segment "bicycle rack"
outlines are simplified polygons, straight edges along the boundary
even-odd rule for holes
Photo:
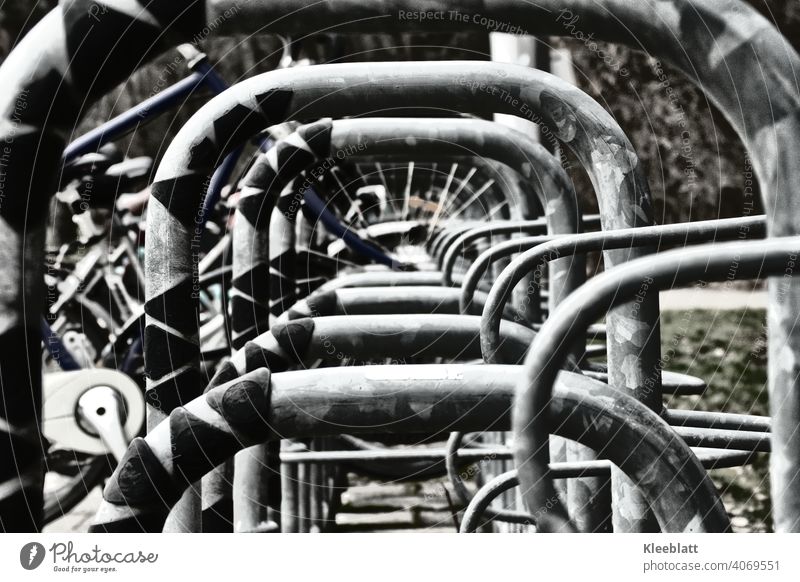
[[[400,154],[413,150],[415,156],[433,155],[422,147],[432,150],[432,145],[448,147],[456,154],[478,155],[512,145],[512,137],[530,148],[518,164],[531,174],[530,162],[542,157],[550,167],[549,172],[555,171],[549,154],[523,136],[514,136],[508,129],[477,120],[403,120],[356,120],[314,123],[300,128],[276,143],[254,163],[245,179],[237,210],[239,228],[234,230],[234,290],[232,318],[234,347],[239,347],[266,328],[268,301],[272,317],[278,317],[293,303],[295,281],[293,256],[295,252],[294,223],[303,193],[285,189],[301,172],[353,148],[368,149],[371,155]],[[257,281],[266,281],[270,263],[279,259],[270,290],[254,287]],[[398,135],[406,135],[415,142],[398,141]],[[550,184],[540,184],[540,191],[547,191]],[[558,181],[564,183],[567,176],[558,174]],[[480,143],[492,138],[501,143]]]
[[[268,73],[243,82],[205,105],[179,133],[168,149],[157,172],[149,214],[147,240],[152,251],[146,253],[145,269],[148,283],[148,324],[145,331],[145,352],[149,368],[148,400],[154,423],[197,385],[197,346],[193,324],[191,293],[192,270],[190,228],[202,182],[216,164],[238,142],[270,125],[288,120],[299,110],[305,116],[344,115],[369,109],[371,100],[379,97],[381,107],[402,107],[411,97],[419,107],[438,107],[444,105],[477,112],[499,110],[521,116],[520,110],[477,90],[483,86],[501,87],[552,127],[560,128],[557,134],[574,151],[598,185],[598,195],[607,227],[622,225],[630,217],[633,227],[650,211],[646,184],[638,172],[634,151],[612,118],[584,93],[548,74],[520,67],[485,63],[393,63],[389,64],[315,66]],[[289,270],[294,253],[271,245],[271,265],[281,274]],[[620,350],[638,354],[639,347],[624,341],[610,343],[609,360]],[[404,92],[388,95],[380,87],[403,86]],[[328,93],[329,79],[344,85],[340,91]],[[621,180],[604,181],[599,177],[616,171]],[[652,323],[655,317],[644,307],[637,313]],[[618,167],[618,151],[626,152],[624,166]],[[164,354],[171,354],[171,362],[164,361]],[[273,290],[273,297],[287,298]],[[280,230],[281,225],[273,221],[272,226]]]
[[[155,185],[148,239],[159,244],[148,253],[148,370],[153,378],[148,390],[150,441],[134,441],[126,465],[153,461],[147,442],[156,445],[167,477],[174,478],[165,416],[190,424],[180,404],[188,401],[205,415],[208,407],[200,395],[199,348],[193,304],[180,293],[193,288],[190,236],[199,207],[203,180],[235,145],[269,124],[291,118],[302,110],[304,119],[362,113],[368,109],[374,74],[416,82],[411,66],[435,73],[427,80],[380,98],[380,107],[403,107],[408,101],[466,111],[515,113],[481,88],[503,87],[576,152],[595,180],[605,230],[645,226],[651,222],[648,187],[637,171],[634,151],[621,133],[597,144],[590,131],[611,118],[587,97],[540,73],[486,63],[477,71],[465,63],[390,65],[336,65],[281,72],[244,82],[204,108],[181,132],[167,153]],[[87,104],[115,85],[138,65],[140,55],[160,52],[166,22],[172,37],[186,40],[210,20],[232,7],[233,0],[210,0],[185,11],[183,4],[158,0],[149,4],[135,37],[124,33],[136,19],[109,3],[112,15],[97,26],[81,1],[65,2],[32,30],[0,68],[2,137],[11,144],[4,188],[13,193],[0,208],[0,237],[9,257],[2,303],[2,340],[8,360],[28,364],[2,370],[3,387],[24,385],[31,390],[2,389],[7,404],[2,424],[18,466],[1,468],[0,525],[10,531],[39,530],[40,516],[26,509],[41,507],[41,445],[27,435],[39,434],[38,300],[41,295],[41,233],[52,172],[63,150],[64,137]],[[737,0],[720,5],[700,0],[628,3],[621,0],[604,0],[591,4],[544,0],[534,5],[510,1],[469,4],[462,13],[532,23],[531,34],[567,35],[572,22],[590,23],[597,38],[641,48],[684,71],[724,113],[750,150],[764,194],[770,238],[795,234],[796,197],[792,193],[800,179],[791,162],[800,133],[800,100],[793,74],[800,60],[777,30],[753,9]],[[800,350],[800,331],[795,331],[797,283],[770,281],[770,347],[771,446],[782,453],[770,457],[775,526],[780,532],[800,529],[800,439],[796,381],[800,364],[778,356]],[[739,277],[754,272],[758,256],[765,257],[765,270],[785,268],[786,252],[777,247],[797,240],[780,239],[673,251],[623,267],[622,262],[650,251],[629,238],[607,261],[608,272],[567,297],[538,329],[535,348],[576,336],[560,332],[569,309],[601,315],[603,298],[591,296],[609,282],[632,282],[645,267],[674,275],[678,259],[707,258],[710,272],[729,267],[733,251],[741,254]],[[242,5],[222,22],[219,33],[246,32],[264,21],[291,33],[322,28],[343,32],[373,29],[386,6],[343,2],[302,8],[290,19],[283,18],[293,2]],[[640,359],[637,374],[625,376],[624,358],[640,352],[621,341],[615,317],[625,309],[614,303],[608,318],[608,382],[613,386],[636,385],[638,397],[655,411],[662,407],[657,344]],[[689,510],[675,512],[678,492],[660,492],[666,502],[653,507],[663,529],[727,530],[728,526],[712,489]],[[518,418],[547,409],[550,415],[562,414],[568,399],[549,396],[557,369],[553,363],[543,366],[550,379],[527,382],[516,404]],[[530,442],[546,442],[546,426],[518,421],[526,431],[519,436],[517,460],[523,485],[549,473],[545,459],[527,460]],[[693,454],[673,437],[683,430],[657,433],[670,436],[668,456],[692,461],[677,477],[708,491],[708,479]],[[657,428],[656,413],[585,377],[582,386],[628,412],[639,413]],[[383,18],[386,29],[440,30],[476,28],[473,20],[412,22]],[[150,513],[144,501],[124,510],[107,502],[101,510],[121,523],[141,510],[154,527],[164,513]],[[646,334],[657,333],[657,303],[652,293],[635,315]],[[556,509],[536,518],[537,530],[573,527],[558,501]],[[561,239],[508,242],[495,256],[531,245],[532,253],[559,246]],[[614,523],[618,531],[648,528],[646,514]],[[543,479],[540,490],[527,494],[528,509],[539,507],[553,482]],[[176,276],[158,272],[168,250],[182,262]],[[293,377],[339,380],[330,371],[284,373]],[[335,77],[345,79],[341,90],[329,94],[319,81]],[[185,473],[195,481],[212,468],[205,459]],[[148,498],[148,485],[123,483],[122,490]],[[589,398],[584,415],[614,415]],[[460,431],[495,429],[495,424],[465,422]],[[325,436],[328,425],[287,436]],[[453,236],[440,234],[431,244],[437,254]],[[592,249],[591,234],[566,238]],[[163,346],[179,357],[174,364],[158,357]],[[495,284],[484,309],[484,314],[503,291]],[[363,279],[399,281],[400,277],[369,273]],[[417,8],[417,0],[392,2],[397,9]],[[513,479],[506,477],[490,485],[493,492],[508,486]],[[432,0],[425,8],[448,10],[444,0]],[[398,429],[415,431],[414,420],[403,419]],[[719,434],[704,444],[744,437]],[[606,154],[608,159],[593,166],[587,156]],[[472,291],[462,292],[462,310],[467,311]],[[234,446],[211,458],[221,462],[235,450]],[[625,471],[641,482],[641,465]],[[481,341],[496,341],[492,329],[485,329]],[[688,277],[695,271],[685,265],[677,275]],[[699,507],[709,512],[704,523],[697,519]],[[719,416],[690,422],[720,423]],[[112,498],[119,484],[115,480],[108,489]],[[350,380],[364,372],[346,371]],[[589,127],[589,136],[572,132]],[[180,335],[163,331],[164,323]],[[215,387],[208,395],[226,393]],[[540,364],[530,361],[527,373]],[[199,515],[191,509],[179,515]]]
[[[486,121],[458,119],[407,119],[365,119],[333,121],[326,127],[324,122],[302,127],[276,144],[253,165],[244,183],[237,223],[242,226],[234,228],[234,290],[232,318],[235,348],[267,327],[267,303],[273,316],[284,312],[293,299],[296,282],[294,252],[294,222],[299,206],[299,198],[309,181],[304,182],[299,192],[284,188],[302,171],[328,159],[340,158],[342,152],[368,152],[371,157],[412,153],[416,159],[432,156],[438,158],[466,154],[505,162],[533,184],[541,205],[545,209],[549,231],[556,232],[579,232],[575,195],[568,178],[554,157],[541,146],[515,131]],[[583,278],[584,264],[573,262],[552,273],[552,280],[558,282],[555,293],[559,295],[575,287]],[[536,205],[522,200],[512,207],[525,214]],[[270,214],[277,201],[277,209],[272,215],[275,225],[268,244],[263,233],[270,230]],[[246,462],[258,468],[260,462],[252,451]],[[256,281],[272,280],[270,287],[272,300],[264,287]],[[529,221],[520,225],[542,229],[541,221]],[[438,210],[432,218],[431,230],[435,228],[440,215]],[[268,265],[275,265],[271,278],[267,277]],[[216,491],[223,485],[215,484],[211,488]],[[269,456],[265,447],[261,456]]]

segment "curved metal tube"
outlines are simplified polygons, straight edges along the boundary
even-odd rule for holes
[[[799,232],[794,218],[799,211],[800,169],[793,159],[800,146],[800,89],[795,72],[800,69],[800,56],[772,24],[744,1],[732,0],[722,3],[705,0],[601,0],[594,2],[543,0],[533,3],[504,0],[490,2],[477,0],[459,4],[459,20],[392,21],[397,28],[413,27],[416,32],[427,27],[438,30],[474,27],[484,16],[503,22],[523,23],[530,34],[565,35],[577,29],[596,38],[640,49],[678,68],[714,102],[739,135],[751,155],[767,210],[770,236],[782,236]],[[796,324],[798,309],[797,283],[792,283],[790,293],[780,292],[773,283],[770,288],[769,379],[771,414],[776,420],[776,438],[787,455],[771,457],[771,483],[777,531],[800,531],[800,394],[800,359],[794,358],[789,366],[778,350],[800,353],[800,328]],[[367,23],[373,27],[386,13],[384,5],[364,5],[356,0],[345,0],[303,13],[310,23],[343,31],[357,29]],[[445,12],[452,8],[447,0],[427,1],[426,10]],[[393,3],[395,9],[418,10],[416,1]]]
[[[489,510],[491,502],[499,496],[519,485],[518,473],[516,469],[496,476],[479,489],[469,502],[465,510],[459,533],[472,533],[476,532],[481,523],[489,519],[494,519],[491,515]],[[706,470],[734,467],[746,464],[752,457],[752,452],[745,451],[704,449],[693,449],[698,459]],[[600,467],[607,466],[610,470],[611,464],[606,461],[581,462],[582,475],[600,476]],[[554,464],[549,467],[554,478],[561,478],[573,476],[574,472],[568,467],[563,467],[558,464]],[[519,515],[522,519],[517,523],[529,525],[535,525],[535,521],[532,516]]]
[[[459,315],[460,292],[458,288],[435,286],[416,286],[404,287],[345,288],[332,289],[321,293],[315,292],[297,303],[287,311],[283,322],[310,317],[346,315],[401,314],[440,314]],[[484,305],[487,295],[479,291],[476,295],[477,305]],[[509,320],[514,316],[513,309],[509,308],[504,311]]]
[[[459,306],[461,314],[479,315],[483,310],[472,304],[474,296],[481,279],[494,261],[520,253],[544,243],[552,241],[555,237],[540,235],[514,239],[495,244],[479,255],[472,263],[464,276],[461,284]]]
[[[460,476],[458,463],[463,460],[459,451],[463,438],[463,432],[452,432],[447,440],[445,462],[448,479],[458,499],[466,506],[471,506],[471,496]],[[484,510],[488,519],[500,520],[506,522],[521,524],[529,524],[533,522],[533,516],[524,512],[508,509],[494,509],[487,506]],[[597,463],[597,460],[590,460],[583,463]]]
[[[479,222],[469,221],[467,222],[443,225],[443,227],[430,242],[427,246],[431,255],[436,258],[437,262],[441,259],[443,247],[447,246],[457,237],[470,229],[485,226],[485,223]],[[498,225],[506,223],[508,221],[495,221]]]
[[[558,160],[540,144],[521,132],[496,123],[475,119],[434,120],[429,118],[412,120],[389,119],[342,120],[342,131],[372,155],[395,153],[392,146],[410,150],[415,157],[468,155],[503,163],[530,183],[539,203],[522,199],[516,216],[530,220],[539,206],[545,210],[545,221],[549,233],[576,233],[581,231],[581,216],[576,195],[571,181]],[[585,266],[580,262],[554,262],[552,269],[553,293],[557,296],[569,292],[585,280]],[[437,212],[433,218],[436,224],[443,216]],[[349,144],[344,141],[339,151],[345,151]],[[413,138],[413,142],[406,141],[407,136]]]
[[[459,533],[475,533],[483,520],[496,519],[496,515],[490,508],[491,502],[497,497],[519,485],[516,469],[495,476],[479,489],[468,503],[460,526]],[[537,517],[533,515],[525,515],[516,523],[529,526],[535,526]],[[541,511],[549,509],[547,504]]]
[[[358,119],[334,120],[333,147],[338,159],[352,151],[354,144],[359,144],[358,151],[352,155],[375,157],[404,155],[410,154],[413,159],[436,160],[453,157],[469,157],[501,163],[511,169],[530,185],[537,199],[520,198],[510,216],[530,220],[533,210],[548,203],[553,213],[559,216],[546,217],[547,223],[558,229],[560,224],[576,224],[580,217],[577,198],[570,179],[555,156],[529,136],[510,127],[486,120],[471,118],[388,118],[370,117]],[[439,214],[435,218],[440,219],[444,216]]]
[[[454,229],[453,236],[442,243],[435,256],[439,270],[442,271],[442,283],[446,286],[452,286],[452,273],[454,264],[458,254],[467,248],[476,241],[482,238],[490,239],[494,236],[505,236],[518,234],[533,235],[545,235],[541,219],[536,220],[513,221],[496,221],[464,229]],[[576,234],[574,233],[555,233],[548,230],[548,234]]]
[[[494,330],[499,314],[504,313],[514,289],[529,273],[534,272],[533,280],[529,282],[523,305],[527,302],[539,303],[536,294],[530,299],[530,289],[537,290],[543,266],[549,261],[594,250],[598,251],[616,248],[633,248],[639,245],[654,246],[658,244],[683,243],[708,240],[712,235],[725,238],[764,234],[763,217],[701,222],[661,227],[645,227],[562,237],[536,246],[513,261],[504,269],[494,283],[483,311],[481,330],[481,341],[484,360],[488,363],[500,363],[496,352],[499,342]],[[640,356],[634,353],[625,359],[626,365],[618,370],[625,378],[624,386],[656,410],[660,410],[663,387],[660,362],[643,380],[639,375],[647,368],[645,363],[640,363]],[[620,319],[607,318],[607,336],[627,337],[630,345],[638,345],[643,352],[649,346],[660,353],[660,334],[638,324],[635,317],[647,300],[646,296],[637,297],[638,305],[629,313],[620,313]],[[645,514],[618,511],[614,513],[614,530],[652,529]],[[595,531],[602,523],[599,519],[587,520],[587,516],[599,515],[599,511],[588,510],[585,515],[572,512],[582,531]],[[618,497],[636,497],[630,486],[624,479],[614,479],[614,487]],[[590,504],[598,497],[590,494],[576,505],[583,506]],[[609,352],[610,384],[617,386],[613,381],[614,362]],[[524,320],[526,313],[521,313],[514,316],[513,321]],[[558,306],[550,299],[551,312]],[[514,244],[503,246],[504,250],[514,249]],[[474,282],[478,271],[472,271]],[[585,246],[577,248],[581,241]]]
[[[324,290],[322,287],[285,312],[279,323],[309,317],[411,313],[446,314],[458,314],[458,306],[453,302],[460,299],[458,289],[432,286],[406,287],[377,287],[365,288],[341,287]],[[700,394],[707,387],[701,379],[669,371],[662,371],[662,386],[665,394]],[[607,373],[594,372],[583,370],[586,375],[607,382]],[[333,281],[354,283],[362,280],[361,277],[345,276]],[[511,307],[507,306],[505,310],[505,318],[512,321],[514,313]],[[478,292],[476,301],[480,307],[485,301],[485,294]],[[399,276],[404,274],[394,273]]]
[[[720,221],[707,221],[682,225],[674,225],[585,234],[574,237],[564,237],[547,242],[533,237],[528,241],[536,244],[535,248],[520,256],[503,271],[493,286],[482,319],[482,347],[485,361],[492,363],[498,362],[493,350],[498,344],[491,332],[494,317],[491,310],[502,308],[505,313],[513,289],[527,273],[532,271],[548,260],[565,256],[578,251],[576,240],[586,244],[580,251],[600,250],[639,244],[648,245],[682,243],[707,240],[712,236],[728,238],[747,236],[763,236],[765,228],[763,217],[751,217],[742,219],[724,219]],[[466,277],[462,289],[478,281],[480,270],[486,263],[479,260],[475,263]],[[500,245],[500,250],[490,254],[492,257],[506,253],[510,253],[521,244],[509,241]],[[652,377],[641,387],[644,392],[651,392],[655,381]],[[462,306],[466,300],[462,295]],[[515,321],[522,319],[517,315]],[[635,386],[632,381],[628,386]]]
[[[325,283],[315,290],[312,295],[342,288],[349,288],[388,287],[432,286],[441,285],[442,272],[435,271],[398,272],[383,270],[370,271],[343,274]],[[456,284],[460,284],[460,280],[456,279]]]
[[[646,224],[651,215],[649,191],[633,148],[612,117],[585,93],[549,74],[518,66],[495,63],[446,62],[420,63],[335,64],[274,71],[244,81],[207,103],[184,125],[166,151],[155,177],[148,214],[145,266],[147,285],[145,343],[151,423],[156,423],[185,390],[195,390],[199,382],[199,351],[191,284],[194,274],[189,230],[199,204],[199,188],[221,158],[238,143],[267,126],[302,115],[306,118],[358,114],[371,108],[403,108],[410,102],[421,108],[448,108],[476,112],[502,112],[524,117],[526,110],[573,150],[595,183],[605,228]],[[645,353],[627,339],[610,337],[609,361],[613,363],[627,354],[637,353],[646,371],[657,364],[658,354],[652,349]],[[650,299],[635,316],[646,329],[657,328],[657,299]],[[497,99],[496,88],[506,92],[512,99]],[[620,255],[607,257],[607,265],[624,258]],[[616,367],[612,367],[610,382],[617,384]]]
[[[729,414],[679,410],[665,410],[662,416],[686,442],[693,445],[711,448],[716,447],[713,454],[698,456],[705,468],[719,468],[746,464],[755,452],[769,452],[768,432],[770,424],[769,418],[740,414]],[[462,433],[454,432],[449,437],[444,455],[448,478],[457,497],[467,508],[463,523],[474,523],[478,516],[484,519],[531,525],[535,523],[531,515],[523,512],[505,509],[493,509],[488,504],[499,494],[518,484],[516,470],[512,471],[514,482],[495,491],[491,480],[473,498],[461,479],[458,463],[464,460],[464,453],[459,450],[462,443]],[[550,473],[553,479],[565,478],[565,468],[569,463],[550,463]],[[583,460],[572,464],[583,467],[594,466],[605,461]],[[473,532],[475,528],[470,525],[462,525],[461,532]],[[474,451],[470,460],[479,460]],[[701,430],[684,430],[684,427],[693,427]],[[496,483],[507,483],[503,478]],[[581,474],[580,477],[598,475]],[[477,511],[479,516],[470,514]],[[488,453],[483,453],[485,459]],[[566,476],[572,476],[568,471]]]
[[[192,283],[197,265],[192,259],[192,225],[201,201],[202,183],[225,154],[243,140],[267,126],[299,116],[308,117],[355,114],[371,107],[404,107],[409,101],[420,107],[448,107],[480,112],[499,111],[520,115],[520,109],[498,100],[495,96],[479,90],[481,86],[503,87],[548,125],[559,129],[558,134],[577,154],[598,184],[598,196],[606,201],[607,227],[617,226],[628,217],[637,225],[648,211],[649,197],[631,146],[609,114],[583,92],[548,74],[518,66],[490,63],[447,62],[443,63],[393,63],[324,65],[274,71],[244,81],[208,102],[182,127],[165,154],[156,174],[148,214],[145,266],[147,285],[145,344],[148,378],[148,400],[153,424],[184,396],[196,392],[199,384],[199,351]],[[626,151],[630,164],[629,171],[611,182],[600,178],[616,164],[619,150]],[[388,88],[402,87],[403,91],[386,92]],[[339,87],[337,91],[329,91],[332,83]]]
[[[402,362],[407,358],[436,357],[466,360],[480,358],[479,331],[480,319],[472,316],[420,314],[411,319],[404,315],[385,315],[356,315],[304,318],[274,325],[270,332],[265,333],[246,344],[219,367],[207,390],[263,367],[273,372],[282,372],[299,365],[309,365],[319,360],[329,365],[341,364],[343,360],[357,359],[357,363],[364,364],[373,359],[392,358]],[[224,527],[226,508],[230,506],[230,479],[221,467],[203,479],[203,515],[209,517],[218,528]],[[509,340],[504,348],[509,361],[521,362],[535,332],[529,329],[509,322],[501,326],[501,332]],[[262,455],[255,452],[237,464],[237,471],[266,464],[268,455],[275,455],[265,447]],[[252,493],[250,505],[266,507],[257,493]]]
[[[371,271],[343,274],[323,284],[308,296],[283,313],[277,318],[276,323],[285,323],[290,320],[314,316],[309,307],[309,302],[323,301],[319,310],[321,315],[336,315],[336,313],[328,313],[328,308],[323,306],[328,304],[328,297],[339,290],[348,289],[386,288],[387,292],[392,288],[404,288],[420,286],[435,286],[440,284],[441,278],[441,272],[435,271],[399,272],[394,271],[379,270]]]
[[[763,236],[766,228],[763,216],[703,221],[607,231],[560,237],[549,242],[539,244],[515,258],[501,273],[492,286],[481,319],[481,341],[484,359],[488,363],[500,363],[495,352],[500,343],[496,331],[496,326],[514,288],[525,275],[533,271],[538,271],[547,261],[575,254],[614,248],[626,248],[637,245],[682,244]],[[613,330],[614,323],[607,319],[607,332],[636,336],[635,342],[644,345],[650,342],[658,347],[659,339],[632,322],[624,323],[617,330]],[[658,385],[659,379],[651,373],[647,383],[656,383],[648,387],[637,380],[638,375],[631,372],[624,384],[626,388],[648,393]],[[632,312],[636,312],[641,308],[637,307]],[[634,335],[628,330],[635,330]]]
[[[312,186],[313,180],[324,172],[326,160],[343,160],[354,154],[375,156],[411,154],[415,157],[471,155],[503,162],[531,183],[543,206],[547,208],[551,231],[578,232],[579,215],[575,193],[568,177],[555,157],[529,137],[505,126],[484,120],[465,119],[373,118],[316,122],[299,128],[293,133],[275,143],[269,151],[259,156],[247,176],[238,207],[233,239],[234,293],[232,303],[232,341],[235,349],[268,329],[269,316],[277,317],[294,303],[296,279],[295,223],[303,194]],[[285,188],[307,169],[311,172],[298,190]],[[574,288],[582,281],[565,274],[558,279]],[[521,199],[519,212],[524,216],[532,203]]]
[[[548,475],[548,428],[536,419],[539,414],[548,409],[554,383],[570,340],[614,306],[624,302],[638,293],[651,293],[702,278],[707,281],[749,278],[779,274],[793,266],[800,248],[800,236],[767,240],[703,245],[698,247],[669,251],[654,257],[633,261],[597,276],[569,296],[544,324],[531,347],[525,366],[526,371],[514,404],[515,455],[525,502],[530,509],[554,497],[554,487]],[[554,507],[540,518],[538,525],[540,531],[560,531],[574,528],[561,503],[556,499]]]
[[[470,245],[483,238],[488,238],[490,243],[493,236],[520,234],[535,234],[542,235],[544,230],[531,222],[525,223],[521,222],[516,224],[486,225],[467,230],[457,236],[447,239],[440,248],[442,254],[438,258],[439,268],[442,272],[442,284],[446,286],[453,286],[452,273],[455,266],[457,257],[467,249]],[[564,261],[557,261],[563,266],[574,269],[575,275],[561,285],[558,281],[570,273],[565,272],[560,275],[552,269],[550,279],[556,283],[548,299],[548,307],[552,309],[558,300],[554,293],[559,297],[570,292],[585,280],[585,259],[582,255],[577,263],[568,263]],[[541,320],[540,292],[537,287],[528,297],[523,309],[517,317],[517,321],[528,321],[533,323]],[[553,236],[560,234],[574,234],[583,229],[574,229],[574,232],[567,232],[565,228],[560,232],[556,232],[548,226],[547,233]]]
[[[270,230],[270,210],[278,192],[304,169],[311,169],[311,174],[302,185],[301,193],[323,169],[315,170],[311,165],[329,158],[335,160],[344,159],[352,152],[373,157],[409,153],[416,159],[430,155],[441,156],[470,155],[502,162],[531,182],[540,204],[546,210],[547,230],[558,233],[575,233],[580,231],[580,215],[571,182],[556,158],[527,136],[502,125],[477,119],[373,118],[332,121],[323,131],[320,123],[302,127],[276,144],[280,153],[269,152],[260,157],[255,166],[266,165],[264,172],[255,167],[250,173],[263,175],[262,184],[250,183],[261,188],[243,191],[242,197],[248,196],[247,222],[238,219],[234,228],[234,284],[236,301],[232,301],[233,311],[233,345],[237,348],[268,328],[269,317],[282,314],[294,298],[296,281],[295,221],[300,202],[298,193],[293,189],[284,191],[272,216],[273,226]],[[577,287],[586,278],[583,261],[554,264],[551,279],[554,283],[551,301]],[[545,226],[542,220],[514,223],[529,229],[542,230]],[[518,214],[527,217],[536,205],[523,200]],[[271,270],[269,295],[265,295],[264,275]],[[266,181],[276,184],[271,197],[266,197]],[[270,245],[264,245],[264,231],[269,231]],[[329,149],[319,160],[319,151],[327,145]],[[316,140],[307,144],[307,132]],[[408,313],[408,309],[399,309],[392,313]],[[510,226],[506,223],[499,228],[508,230]],[[290,165],[289,160],[301,160]]]
[[[94,520],[92,531],[159,531],[168,510],[189,484],[242,448],[271,439],[328,436],[346,433],[442,433],[454,430],[470,431],[497,430],[508,426],[508,411],[520,371],[518,367],[438,365],[430,366],[372,366],[309,370],[272,375],[263,368],[219,387],[177,409],[144,439],[136,438],[105,488],[103,501]],[[612,388],[584,377],[566,373],[559,379],[547,421],[559,434],[608,454],[609,460],[624,468],[644,490],[665,531],[728,531],[731,525],[708,475],[691,450],[657,415],[628,396],[619,396]],[[382,406],[364,406],[369,402],[381,402]]]
[[[209,389],[265,366],[272,372],[283,372],[294,366],[308,364],[321,360],[329,364],[339,363],[344,359],[358,358],[361,363],[383,358],[447,358],[471,360],[480,357],[479,333],[480,318],[473,316],[430,314],[418,314],[411,318],[404,314],[383,314],[379,315],[350,315],[307,318],[295,320],[273,326],[272,330],[249,342],[221,365],[209,384]],[[500,329],[504,339],[503,352],[511,362],[521,362],[535,335],[535,331],[511,322],[503,322]]]
[[[521,223],[517,225],[505,221],[504,223],[484,225],[470,229],[460,234],[451,241],[443,243],[439,259],[439,267],[442,272],[442,281],[445,286],[453,286],[453,270],[458,252],[466,248],[480,238],[490,238],[497,235],[522,234],[531,235],[542,235],[542,231],[535,224]],[[582,217],[581,221],[584,227],[598,226],[600,215],[587,215]],[[550,232],[551,235],[564,234],[575,234],[564,232]],[[490,248],[496,248],[496,244]]]
[[[331,125],[329,120],[302,126],[287,137],[276,141],[267,151],[260,154],[252,165],[242,182],[241,194],[236,207],[232,239],[233,269],[231,300],[231,341],[234,349],[239,349],[249,340],[268,330],[271,303],[278,304],[278,299],[270,300],[270,287],[274,285],[270,271],[274,251],[271,243],[270,224],[274,207],[279,206],[275,214],[287,223],[283,231],[292,233],[292,260],[282,262],[294,269],[294,219],[300,206],[300,200],[288,186],[300,174],[315,163],[328,157]],[[278,251],[276,257],[283,253]]]

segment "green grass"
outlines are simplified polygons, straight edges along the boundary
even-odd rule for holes
[[[696,310],[663,312],[661,323],[663,369],[690,374],[703,378],[708,385],[705,395],[672,397],[667,400],[668,407],[674,408],[768,415],[766,375],[766,315],[764,310],[751,310],[713,311]],[[714,470],[711,475],[731,516],[735,531],[763,532],[772,530],[767,454],[759,454],[748,467]]]

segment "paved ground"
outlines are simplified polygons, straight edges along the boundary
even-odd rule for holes
[[[443,492],[443,480],[434,480],[423,483],[406,483],[384,484],[373,483],[351,486],[343,495],[343,505],[336,519],[337,524],[336,531],[343,532],[406,532],[453,533],[457,531],[448,499]],[[450,499],[455,498],[450,490]]]

